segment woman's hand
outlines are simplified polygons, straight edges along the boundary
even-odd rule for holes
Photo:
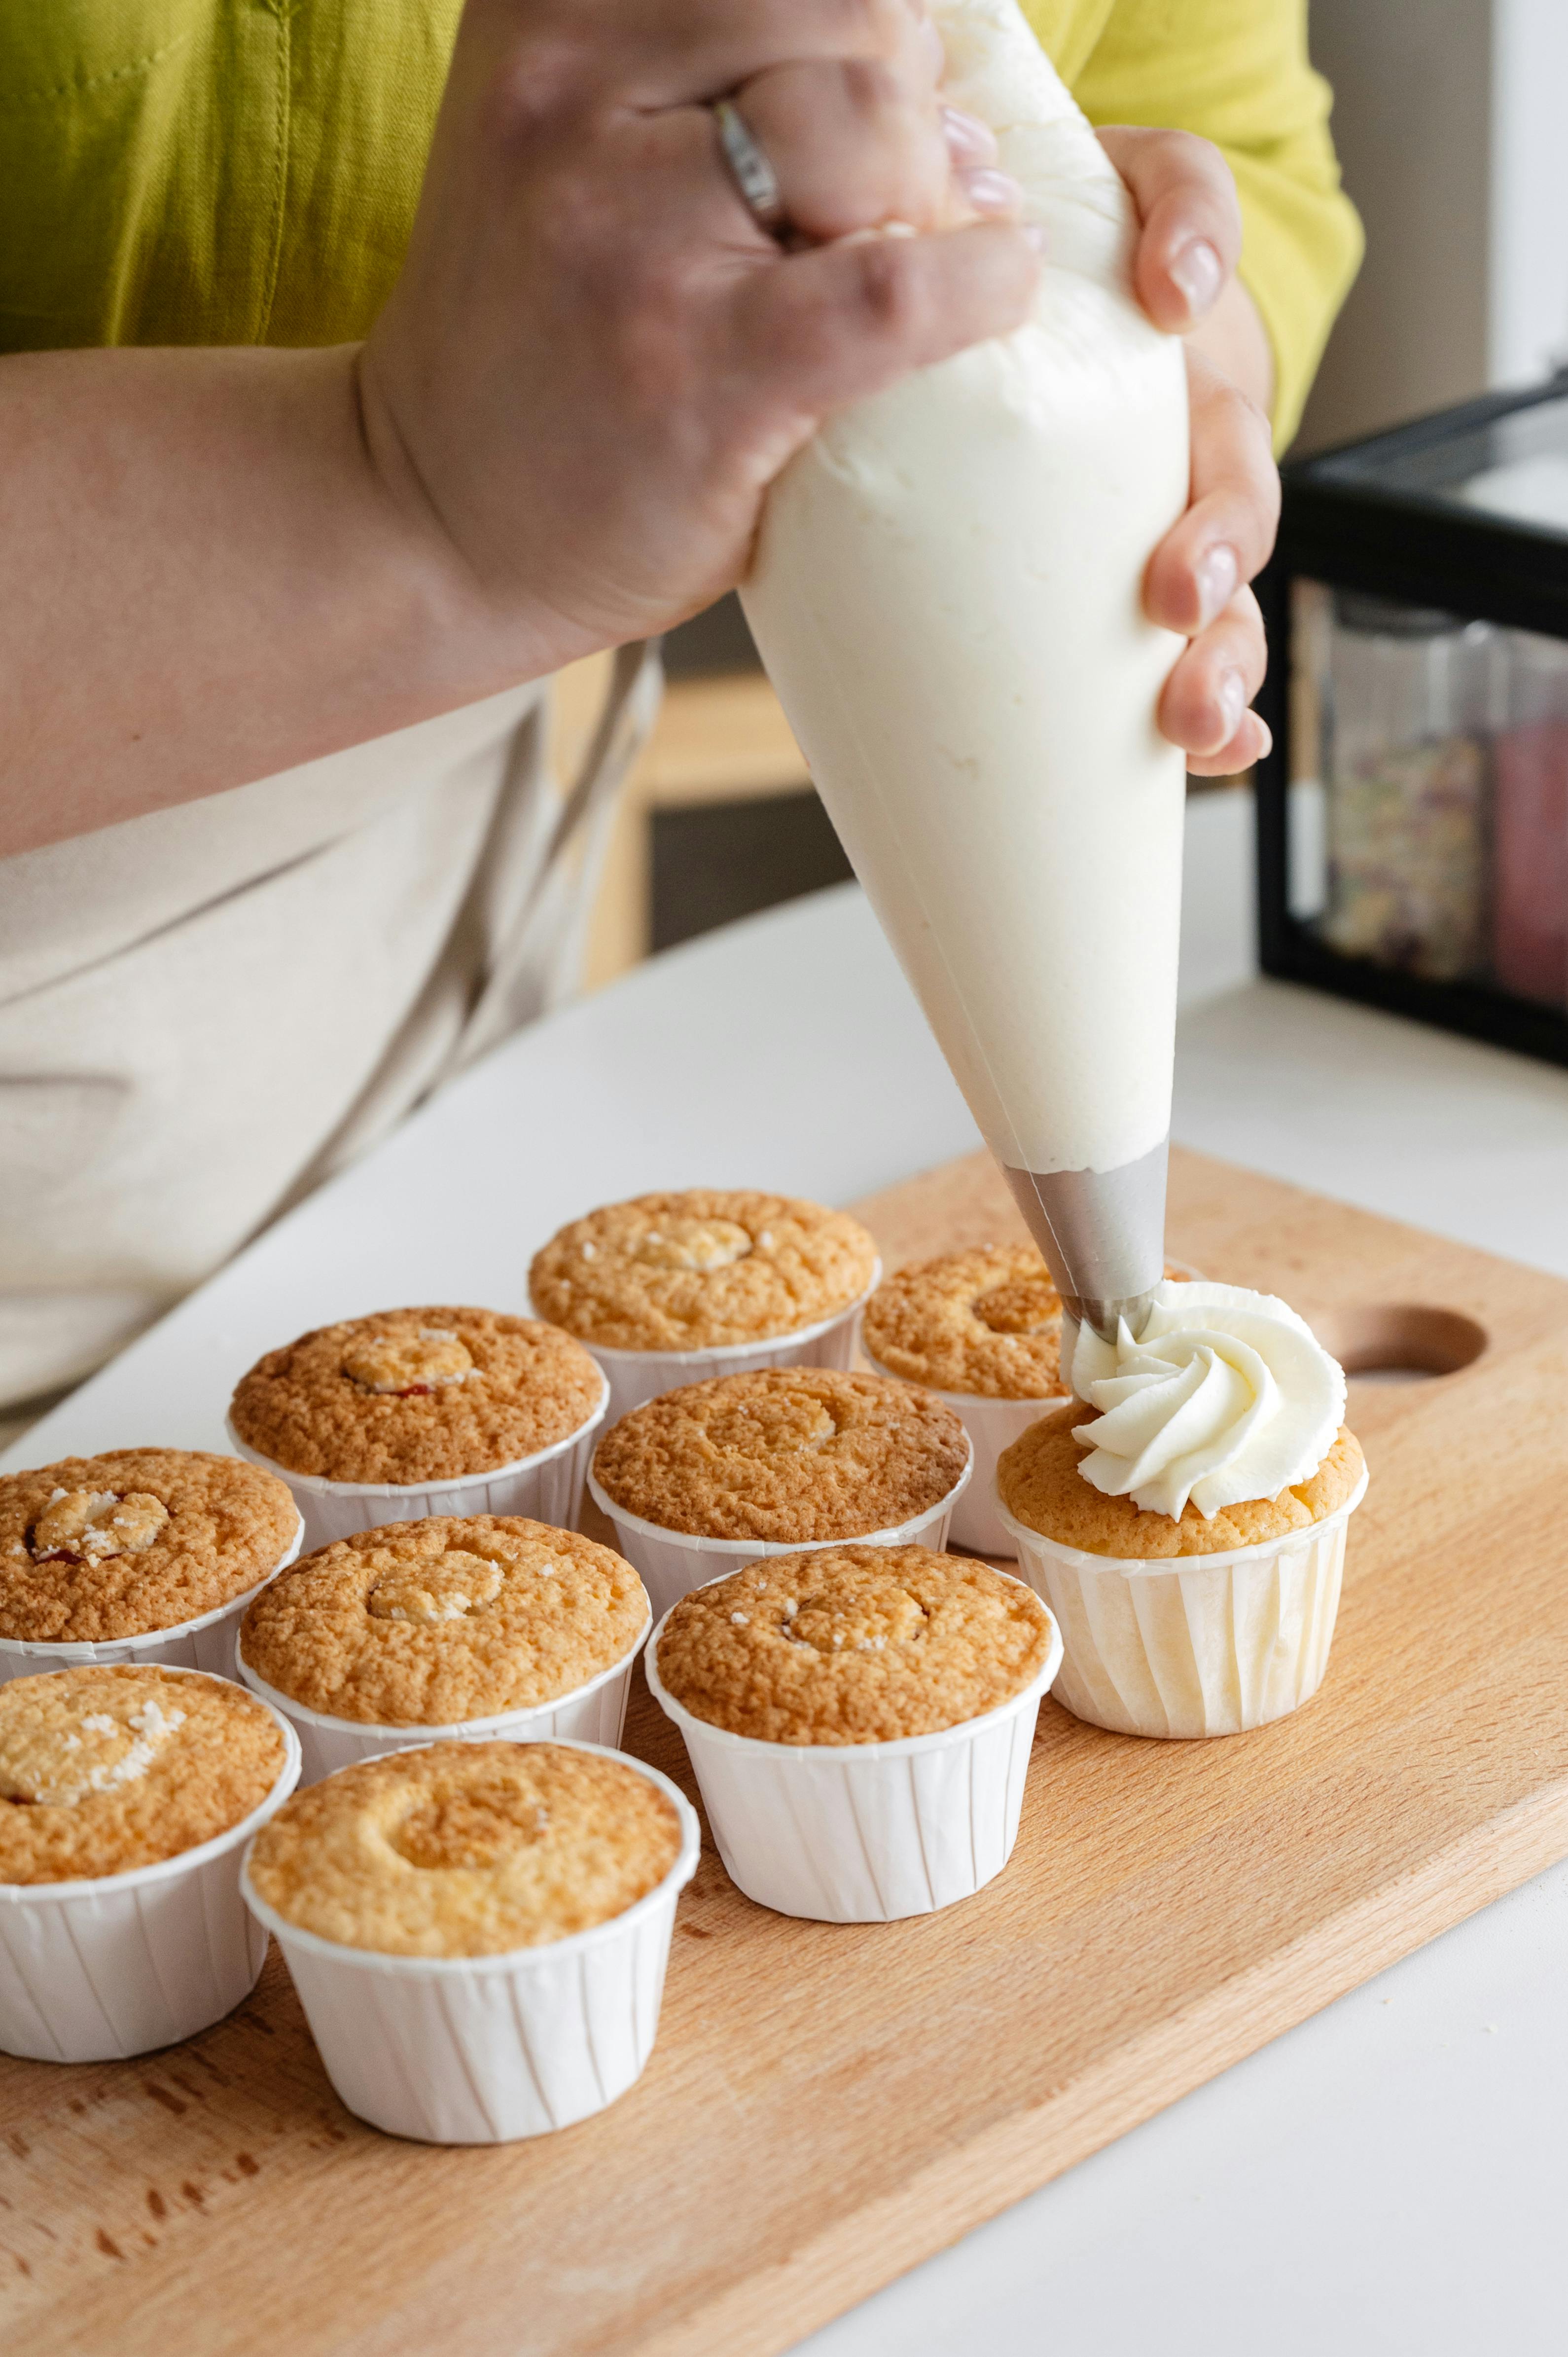
[[[1191,640],[1166,681],[1159,719],[1165,737],[1187,750],[1190,771],[1222,775],[1246,769],[1269,748],[1269,729],[1247,706],[1264,678],[1266,653],[1260,610],[1248,584],[1269,557],[1278,521],[1279,489],[1266,411],[1272,393],[1272,356],[1259,316],[1234,274],[1242,231],[1233,180],[1220,153],[1207,141],[1180,132],[1117,128],[1098,135],[1132,191],[1143,227],[1133,271],[1139,296],[1157,326],[1186,336],[1191,406],[1191,500],[1187,511],[1152,557],[1144,584],[1149,618]]]
[[[671,626],[742,576],[767,485],[830,411],[1023,319],[1036,285],[1037,255],[1011,213],[1011,187],[971,155],[938,102],[941,51],[918,0],[468,0],[404,274],[363,351],[360,375],[367,447],[400,511],[450,553],[488,628],[514,639],[534,669]],[[786,253],[746,210],[723,162],[710,102],[728,92],[773,166],[788,219],[806,245]],[[917,234],[854,239],[893,220]]]

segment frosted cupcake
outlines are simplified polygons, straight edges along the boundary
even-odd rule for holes
[[[561,1230],[535,1257],[529,1275],[532,1307],[590,1347],[610,1380],[612,1419],[665,1391],[710,1377],[780,1365],[850,1366],[858,1313],[881,1270],[873,1239],[854,1218],[810,1201],[750,1190],[693,1189],[644,1196],[595,1211]]]
[[[330,2078],[350,2110],[390,2132],[439,2143],[499,2142],[564,2127],[615,2101],[640,2074],[652,2044],[677,1896],[698,1862],[695,1814],[672,1784],[643,1764],[588,1746],[499,1742],[435,1745],[351,1766],[297,1796],[252,1845],[244,1891],[255,1915],[279,1940]]]
[[[995,1482],[998,1505],[1017,1545],[1021,1568],[1061,1623],[1065,1652],[1057,1696],[1079,1717],[1121,1732],[1167,1738],[1235,1733],[1283,1717],[1316,1693],[1326,1667],[1340,1589],[1348,1521],[1367,1487],[1361,1448],[1343,1425],[1345,1376],[1298,1315],[1275,1297],[1216,1284],[1165,1282],[1137,1341],[1123,1328],[1117,1342],[1069,1328],[1075,1401],[1043,1416],[1001,1456]]]
[[[239,1900],[240,1848],[286,1795],[298,1771],[298,1746],[274,1713],[234,1684],[175,1667],[109,1664],[16,1678],[0,1689],[0,2049],[40,2059],[74,2061],[131,2056],[192,2035],[238,2005],[255,1982],[266,1950]]]
[[[667,1614],[649,1648],[650,1687],[682,1732],[725,1868],[748,1897],[785,1913],[832,1921],[886,1921],[935,1910],[972,1893],[1001,1870],[1012,1850],[1039,1701],[1061,1657],[1053,1618],[1024,1583],[982,1564],[916,1547],[843,1546],[770,1558],[691,1593]]]
[[[295,1724],[303,1749],[305,1783],[367,1757],[448,1737],[568,1738],[618,1743],[633,1663],[650,1624],[649,1599],[636,1573],[619,1555],[583,1536],[522,1518],[434,1518],[352,1535],[308,1555],[255,1601],[240,1630],[239,1674]]]
[[[765,1370],[694,1384],[649,1402],[611,1427],[598,1446],[590,1477],[590,1493],[616,1527],[618,1544],[639,1571],[658,1613],[693,1587],[762,1556],[853,1541],[883,1545],[943,1545],[954,1506],[969,1479],[970,1446],[961,1420],[934,1394],[873,1375],[800,1367]]]
[[[265,1356],[242,1379],[230,1407],[229,1430],[240,1453],[284,1478],[297,1500],[311,1546],[395,1521],[450,1514],[521,1514],[560,1525],[575,1523],[591,1442],[607,1405],[607,1385],[590,1354],[566,1333],[535,1320],[473,1308],[435,1307],[383,1312],[314,1330]]]
[[[302,1521],[283,1480],[228,1456],[156,1448],[132,1448],[70,1459],[0,1478],[0,1681],[94,1662],[154,1662],[231,1674],[234,1630],[248,1599],[298,1551]]]

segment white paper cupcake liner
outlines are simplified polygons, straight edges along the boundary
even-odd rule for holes
[[[285,1766],[264,1801],[231,1829],[174,1857],[117,1875],[32,1885],[0,1883],[0,2050],[30,2059],[78,2063],[130,2058],[189,2038],[234,2009],[255,1986],[265,1955],[266,1935],[251,1918],[240,1895],[241,1858],[251,1837],[288,1797],[300,1773],[300,1746],[293,1728],[282,1720]]]
[[[345,2104],[361,2118],[392,2134],[440,2144],[490,2144],[542,2135],[572,2125],[608,2106],[640,2076],[654,2041],[677,1899],[699,1863],[700,1837],[696,1813],[671,1781],[641,1761],[617,1755],[659,1788],[679,1813],[682,1843],[675,1866],[656,1888],[619,1917],[548,1945],[469,1958],[429,1958],[383,1954],[331,1942],[287,1922],[263,1900],[244,1874],[242,1894],[258,1922],[278,1939],[329,2078]]]
[[[604,1420],[611,1393],[607,1381],[602,1399],[587,1421],[561,1441],[514,1463],[477,1475],[421,1485],[342,1482],[295,1472],[247,1445],[226,1418],[228,1439],[236,1453],[286,1482],[304,1518],[306,1547],[312,1551],[337,1539],[391,1523],[440,1516],[510,1515],[526,1517],[558,1527],[574,1528],[596,1432]]]
[[[164,1630],[118,1639],[100,1641],[20,1641],[0,1636],[0,1684],[23,1676],[89,1664],[156,1665],[197,1670],[233,1681],[235,1637],[246,1607],[300,1554],[306,1527],[302,1517],[290,1545],[266,1577],[227,1603],[204,1615]]]
[[[870,1284],[858,1297],[832,1316],[786,1335],[762,1340],[690,1351],[649,1351],[609,1348],[584,1340],[583,1343],[603,1369],[610,1386],[609,1422],[616,1422],[633,1409],[670,1391],[702,1381],[776,1367],[803,1365],[848,1371],[854,1363],[862,1313],[882,1276],[882,1263],[876,1261]],[[542,1315],[530,1302],[531,1315]]]
[[[381,1725],[352,1720],[310,1709],[265,1682],[244,1662],[237,1636],[232,1668],[239,1680],[293,1724],[304,1754],[300,1785],[308,1786],[341,1768],[389,1751],[420,1748],[438,1741],[573,1739],[613,1749],[620,1745],[633,1666],[648,1636],[648,1621],[625,1657],[580,1686],[543,1706],[441,1727]]]
[[[953,1488],[936,1504],[898,1526],[814,1542],[732,1541],[674,1532],[628,1512],[612,1501],[589,1469],[588,1494],[616,1529],[618,1547],[639,1573],[650,1595],[655,1616],[662,1615],[689,1590],[763,1558],[848,1544],[886,1546],[919,1544],[940,1552],[946,1544],[954,1509],[972,1477],[972,1443],[969,1459]]]
[[[1348,1519],[1366,1491],[1365,1471],[1350,1498],[1336,1513],[1284,1539],[1209,1555],[1142,1561],[1104,1557],[1062,1545],[1017,1521],[996,1498],[996,1510],[1015,1541],[1020,1570],[1058,1620],[1065,1650],[1056,1698],[1081,1719],[1113,1731],[1153,1738],[1196,1738],[1240,1733],[1287,1715],[1316,1693],[1326,1673],[1339,1598]]]
[[[973,1453],[972,1479],[954,1511],[949,1536],[952,1543],[985,1555],[1010,1558],[1017,1554],[1016,1543],[999,1517],[993,1501],[995,1468],[1001,1453],[1040,1416],[1065,1404],[1062,1397],[1008,1399],[950,1392],[923,1383],[917,1386],[930,1391],[959,1415],[969,1435]],[[862,1344],[863,1355],[872,1372],[893,1380],[908,1381],[879,1362]]]
[[[739,1737],[696,1717],[671,1695],[659,1675],[656,1657],[663,1617],[647,1645],[645,1666],[650,1690],[683,1735],[717,1848],[733,1882],[754,1901],[783,1914],[828,1921],[888,1921],[929,1913],[972,1895],[1002,1870],[1014,1848],[1038,1706],[1063,1658],[1059,1629],[1044,1668],[1017,1695],[990,1713],[934,1733],[877,1743],[798,1746]]]

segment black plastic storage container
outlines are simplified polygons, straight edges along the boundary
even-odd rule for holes
[[[1568,1065],[1568,372],[1539,389],[1490,397],[1286,467],[1279,549],[1259,587],[1270,642],[1270,673],[1258,706],[1274,732],[1274,749],[1258,770],[1261,954],[1264,970]]]

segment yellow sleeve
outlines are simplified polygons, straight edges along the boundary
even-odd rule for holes
[[[1256,304],[1273,345],[1276,373],[1274,438],[1277,451],[1293,437],[1330,328],[1359,265],[1364,241],[1359,218],[1343,190],[1328,125],[1332,92],[1308,63],[1305,0],[1112,0],[1098,38],[1071,86],[1090,122],[1180,128],[1206,136],[1220,146],[1236,177],[1245,236],[1239,274]],[[1060,13],[1058,0],[1025,0],[1037,30]]]

